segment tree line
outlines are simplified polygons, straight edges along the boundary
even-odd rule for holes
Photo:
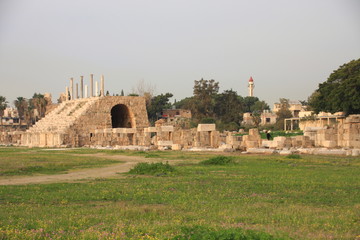
[[[219,91],[219,83],[213,79],[209,80],[202,79],[194,81],[193,96],[185,98],[172,104],[170,102],[170,98],[174,95],[171,93],[161,94],[151,98],[147,107],[149,119],[152,123],[160,117],[163,110],[172,108],[181,109],[187,109],[192,111],[192,120],[194,124],[201,123],[216,123],[221,128],[232,130],[238,130],[243,119],[243,113],[248,112],[253,113],[254,118],[259,117],[262,112],[270,109],[269,105],[265,102],[256,97],[243,97],[237,94],[237,92],[231,89],[223,91],[221,94]]]
[[[167,93],[153,96],[155,86],[146,86],[143,80],[129,96],[144,96],[146,100],[147,111],[150,122],[154,122],[161,116],[164,109],[169,109],[174,108],[191,110],[194,124],[201,123],[217,123],[219,129],[236,130],[240,127],[243,120],[243,113],[247,112],[252,113],[252,118],[254,125],[258,126],[260,122],[260,114],[265,110],[271,109],[268,104],[256,97],[243,97],[239,95],[231,89],[219,93],[219,83],[213,79],[209,80],[201,79],[194,81],[193,92],[193,96],[185,98],[172,104],[169,99],[173,97],[173,93]],[[302,105],[307,105],[309,110],[313,110],[316,113],[323,111],[332,113],[342,111],[347,115],[352,114],[360,114],[360,58],[349,62],[341,66],[331,74],[327,80],[319,85],[318,89],[309,97],[307,101],[301,101]],[[44,95],[36,93],[29,100],[23,97],[19,97],[13,102],[19,113],[20,121],[25,121],[28,126],[32,125],[39,119],[45,116],[47,101]],[[277,114],[277,122],[275,128],[282,129],[284,119],[292,117],[288,99],[280,98],[280,110]],[[1,121],[8,103],[5,97],[0,96],[0,123]],[[123,89],[120,95],[124,96]]]
[[[46,110],[46,106],[49,104],[43,94],[38,93],[34,93],[33,97],[29,99],[23,98],[25,97],[17,97],[17,98],[14,102],[14,104],[18,112],[20,125],[24,120],[28,127],[29,126],[33,125],[34,123],[40,119],[45,116]],[[5,97],[1,96],[0,97],[0,117],[1,119],[4,115],[4,111],[8,106],[8,102]]]

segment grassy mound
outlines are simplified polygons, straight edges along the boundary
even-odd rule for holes
[[[139,163],[133,168],[129,171],[130,174],[147,175],[157,175],[155,176],[165,175],[175,171],[175,168],[167,163],[163,164],[165,163],[159,162],[161,163]]]
[[[207,160],[201,161],[200,164],[205,165],[224,165],[235,164],[233,157],[223,156],[215,156],[217,157],[213,157]]]

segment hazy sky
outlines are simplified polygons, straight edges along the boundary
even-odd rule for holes
[[[331,72],[350,60],[360,58],[360,0],[354,0],[216,0],[103,0],[99,1],[81,0],[0,0],[0,95],[5,96],[11,104],[18,96],[29,98],[36,92],[51,92],[55,101],[69,83],[69,78],[73,77],[78,81],[83,74],[87,85],[91,72],[98,81],[103,73],[105,77],[105,89],[111,93],[120,93],[122,88],[127,95],[141,80],[156,87],[156,94],[171,92],[177,100],[192,95],[194,80],[205,79],[214,79],[220,83],[220,91],[233,89],[243,96],[247,96],[247,81],[252,75],[255,85],[255,96],[271,104],[281,97],[297,100],[305,100]]]

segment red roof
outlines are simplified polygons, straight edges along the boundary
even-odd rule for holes
[[[250,76],[249,82],[253,82],[253,78],[251,77]]]

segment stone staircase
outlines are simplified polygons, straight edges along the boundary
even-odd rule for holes
[[[95,103],[98,98],[87,98],[85,99],[80,99],[69,101],[63,102],[56,108],[43,118],[40,120],[33,126],[27,130],[27,133],[44,133],[48,132],[57,133],[65,133],[75,122],[79,117],[83,114]]]

